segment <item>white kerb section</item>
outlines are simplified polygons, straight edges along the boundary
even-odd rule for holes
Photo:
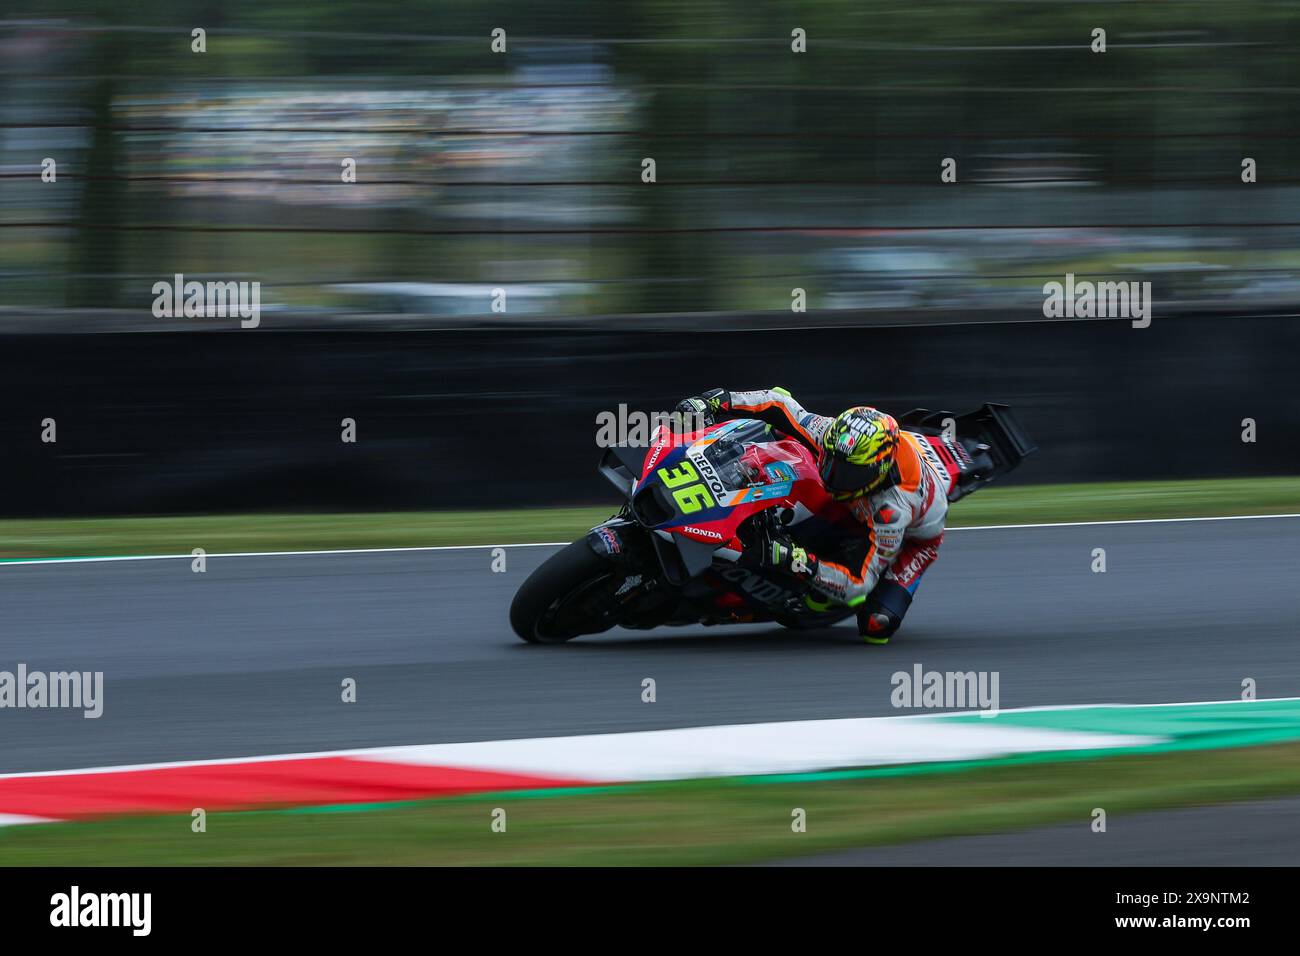
[[[817,771],[827,769],[977,759],[1024,753],[1140,746],[1162,742],[1165,738],[1131,734],[1111,734],[1006,726],[998,726],[997,718],[963,721],[911,716],[841,719],[729,725],[609,734],[382,748],[352,752],[352,759],[515,772],[599,782],[642,781]]]

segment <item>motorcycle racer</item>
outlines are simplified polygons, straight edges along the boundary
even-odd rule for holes
[[[927,450],[921,437],[900,429],[893,417],[870,406],[855,406],[834,417],[813,414],[802,407],[786,389],[778,387],[766,390],[744,391],[710,390],[679,403],[677,411],[698,416],[711,423],[732,418],[755,418],[804,444],[816,455],[821,479],[830,494],[845,505],[867,533],[859,543],[849,542],[841,554],[812,555],[781,533],[774,533],[754,557],[764,567],[782,572],[805,583],[811,591],[804,600],[812,602],[814,593],[826,600],[857,608],[860,634],[867,643],[886,644],[900,626],[926,569],[937,557],[946,522],[948,477]]]

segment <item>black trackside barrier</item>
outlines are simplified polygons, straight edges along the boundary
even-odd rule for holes
[[[1294,366],[1300,353],[1300,321],[1283,317],[1161,317],[1158,311],[1147,329],[1114,320],[755,332],[514,331],[382,332],[278,332],[266,328],[212,332],[0,336],[0,508],[7,516],[258,511],[492,508],[615,502],[598,470],[597,415],[626,405],[647,412],[670,410],[683,397],[717,385],[735,390],[784,385],[810,410],[830,415],[863,402],[891,411],[1006,405],[1039,449],[999,484],[1300,474],[1300,403]],[[995,414],[1013,450],[1024,435]],[[356,421],[357,441],[340,441],[343,418]],[[57,422],[57,443],[40,441],[46,418]],[[1257,441],[1242,442],[1243,419],[1256,420]]]

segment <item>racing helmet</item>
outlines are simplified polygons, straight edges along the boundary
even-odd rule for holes
[[[870,406],[856,406],[845,411],[835,418],[823,437],[824,452],[820,468],[822,481],[836,500],[848,500],[866,495],[885,487],[897,480],[895,456],[899,441],[899,426],[893,417]]]

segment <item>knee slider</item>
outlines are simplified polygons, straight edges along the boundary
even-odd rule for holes
[[[893,581],[883,580],[874,588],[859,613],[860,634],[870,638],[888,638],[898,629],[912,601],[912,596],[905,588]]]

